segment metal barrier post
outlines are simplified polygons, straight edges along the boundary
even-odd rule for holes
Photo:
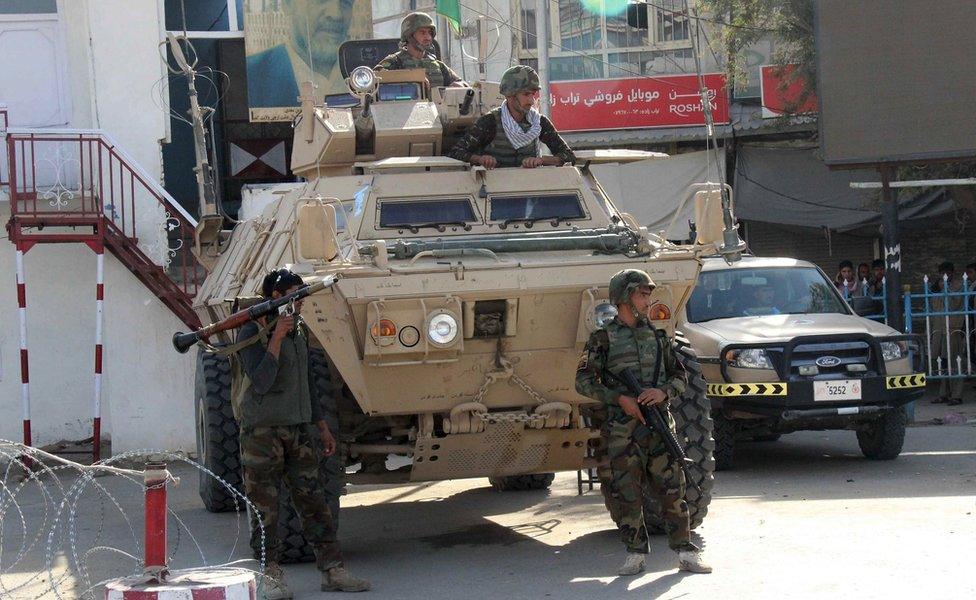
[[[145,496],[145,527],[144,546],[145,550],[144,565],[145,572],[159,581],[164,579],[167,572],[167,496],[166,486],[168,477],[165,463],[150,463],[146,464],[144,474]]]

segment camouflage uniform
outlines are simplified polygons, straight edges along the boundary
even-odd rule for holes
[[[319,464],[321,453],[312,424],[323,419],[319,399],[312,398],[308,362],[309,351],[306,326],[297,317],[294,331],[283,340],[277,361],[267,350],[267,340],[260,341],[240,350],[240,356],[248,382],[242,393],[239,409],[240,437],[246,495],[260,513],[252,519],[260,518],[263,528],[266,563],[278,563],[282,549],[278,531],[280,485],[283,481],[288,486],[294,506],[301,519],[305,537],[314,550],[318,569],[324,571],[343,564],[333,519],[319,477]],[[262,546],[261,528],[253,521],[250,545],[256,557],[260,557]],[[258,336],[258,324],[251,322],[242,327],[238,335],[239,342]]]
[[[432,87],[446,87],[463,80],[451,68],[431,54],[418,59],[411,56],[406,47],[414,33],[421,28],[431,28],[436,36],[436,26],[430,16],[421,12],[414,12],[406,16],[401,22],[401,48],[398,52],[388,55],[376,65],[375,70],[392,70],[423,69],[426,73],[428,81]]]
[[[677,399],[685,390],[684,376],[666,335],[642,318],[633,329],[617,318],[591,334],[577,369],[576,390],[581,394],[603,402],[606,418],[601,427],[603,441],[610,463],[598,470],[602,490],[612,517],[618,525],[622,539],[630,553],[648,553],[647,533],[643,518],[644,500],[648,495],[660,504],[670,547],[677,551],[698,551],[690,541],[690,522],[687,504],[684,499],[685,481],[683,471],[670,456],[661,437],[655,431],[638,442],[633,439],[634,431],[640,424],[621,409],[618,401],[621,393],[628,393],[625,385],[608,375],[630,368],[635,370],[644,385],[661,389],[666,393],[669,401]],[[663,352],[658,370],[654,373],[658,352]],[[669,427],[674,428],[673,418],[667,413]]]

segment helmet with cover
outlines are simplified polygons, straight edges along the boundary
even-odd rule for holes
[[[524,91],[538,91],[540,88],[540,81],[538,75],[534,69],[526,65],[516,65],[506,70],[501,77],[500,86],[500,93],[504,96],[508,97]]]
[[[413,12],[404,17],[401,23],[401,32],[400,41],[407,44],[415,32],[422,28],[428,27],[433,30],[433,35],[436,36],[436,26],[433,19],[427,14],[422,12]]]
[[[636,269],[624,269],[615,274],[611,279],[609,285],[609,299],[612,304],[621,304],[628,303],[633,292],[639,287],[643,286],[656,287],[654,282],[646,272]]]

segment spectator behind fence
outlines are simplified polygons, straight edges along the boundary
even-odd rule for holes
[[[855,277],[854,267],[852,261],[848,260],[844,260],[839,263],[838,272],[834,283],[837,288],[845,298],[858,295],[858,282]]]
[[[863,262],[858,265],[857,272],[857,284],[862,285],[865,283],[869,284],[872,282],[871,271],[871,267],[867,262]]]
[[[884,259],[874,259],[871,264],[871,278],[869,288],[870,295],[875,297],[883,295],[884,290],[885,268],[885,263]]]
[[[940,370],[942,375],[953,375],[951,377],[940,380],[939,397],[931,403],[945,403],[949,405],[958,405],[962,403],[963,380],[959,371],[966,368],[961,351],[965,353],[965,314],[932,314],[930,331],[933,363],[936,370]],[[936,313],[948,313],[963,310],[963,296],[942,296],[938,294],[959,292],[963,291],[961,282],[955,280],[954,264],[947,261],[939,265],[939,276],[930,286],[931,293],[936,294],[931,299],[931,312]]]

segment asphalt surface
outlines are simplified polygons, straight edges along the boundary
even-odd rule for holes
[[[477,598],[974,598],[976,593],[976,425],[912,427],[908,431],[904,454],[893,462],[873,462],[862,459],[852,432],[804,432],[785,436],[779,442],[742,444],[736,470],[717,474],[714,499],[700,532],[713,575],[681,574],[663,536],[653,537],[646,572],[634,578],[614,575],[626,555],[596,490],[577,496],[575,473],[560,473],[550,491],[497,493],[483,479],[413,485],[352,487],[343,500],[340,535],[349,569],[375,584],[369,597],[407,599]],[[176,468],[183,481],[170,491],[170,505],[186,524],[186,531],[171,522],[170,541],[177,567],[244,558],[246,525],[233,514],[206,514],[196,495],[196,472],[186,466]],[[114,500],[94,489],[78,503],[75,542],[80,556],[91,546],[106,545],[139,555],[135,540],[141,537],[140,498],[138,486],[110,477],[98,479]],[[45,567],[44,542],[11,567],[19,524],[7,511],[0,579],[9,588]],[[93,580],[134,568],[132,561],[112,551],[94,551],[87,560]],[[285,567],[295,598],[319,597],[317,572],[311,564]],[[45,504],[39,493],[24,493],[18,496],[29,530],[37,530]],[[45,572],[32,585],[6,597],[32,597],[44,586]],[[56,566],[70,563],[70,543],[64,542],[52,560]],[[133,522],[134,536],[113,504],[117,502]]]

